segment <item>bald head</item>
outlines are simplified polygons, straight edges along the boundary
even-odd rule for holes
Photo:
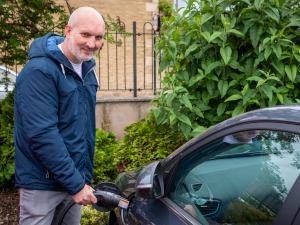
[[[104,23],[104,21],[100,13],[99,13],[94,9],[90,7],[81,7],[77,9],[71,14],[71,15],[69,19],[68,24],[69,25],[73,28],[75,28],[79,21],[85,20],[89,18],[93,18],[94,20],[98,20]]]
[[[70,17],[68,24],[65,28],[65,33],[66,37],[62,45],[62,51],[69,61],[76,64],[80,64],[81,62],[90,60],[98,51],[102,47],[103,40],[105,33],[105,24],[103,19],[101,15],[97,11],[90,7],[81,7],[74,11]]]

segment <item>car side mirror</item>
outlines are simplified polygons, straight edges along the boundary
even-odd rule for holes
[[[163,196],[164,194],[164,188],[162,170],[160,161],[154,161],[144,165],[144,167],[138,176],[135,188],[136,190],[136,196],[141,198],[148,199],[157,199]]]

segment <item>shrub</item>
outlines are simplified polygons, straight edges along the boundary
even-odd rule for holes
[[[82,207],[82,211],[80,225],[99,225],[106,224],[106,220],[107,222],[108,220],[109,213],[106,213],[100,212],[93,208],[93,206],[89,205],[88,206],[84,206]]]
[[[0,188],[6,188],[10,186],[13,186],[14,182],[14,172],[15,174],[14,165],[14,158],[15,150],[13,142],[13,136],[14,114],[14,90],[7,94],[6,98],[0,101]]]
[[[207,128],[219,122],[247,111],[270,106],[299,102],[300,78],[299,70],[300,54],[300,23],[299,19],[300,13],[299,1],[291,0],[263,0],[259,1],[253,0],[233,1],[221,0],[217,1],[205,0],[189,0],[186,10],[180,15],[175,13],[170,19],[164,18],[162,29],[166,31],[158,40],[156,47],[157,52],[163,51],[159,72],[160,73],[170,66],[170,72],[165,72],[165,76],[162,81],[164,89],[158,93],[157,109],[152,112],[159,124],[169,122],[174,132],[180,129],[187,139],[200,133]]]
[[[138,167],[146,162],[158,159],[164,158],[184,143],[185,141],[182,135],[178,132],[171,133],[169,126],[166,124],[157,125],[156,119],[152,116],[148,116],[150,117],[143,119],[138,122],[132,124],[124,129],[127,133],[122,141],[119,146],[118,151],[114,153],[114,160],[113,165],[117,167],[118,173],[130,170]]]
[[[94,168],[92,184],[94,185],[104,181],[111,181],[113,182],[117,175],[117,171],[115,167],[113,165],[114,158],[114,154],[116,153],[118,147],[118,143],[116,139],[115,133],[109,132],[107,133],[101,129],[96,128],[95,152],[94,161]]]
[[[168,2],[164,0],[160,0],[158,6],[159,10],[165,15],[163,16],[170,17],[174,12],[174,11],[172,3]]]

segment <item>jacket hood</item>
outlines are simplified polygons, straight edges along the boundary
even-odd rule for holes
[[[62,64],[66,67],[72,68],[72,67],[69,61],[61,51],[57,45],[61,44],[65,39],[65,38],[59,35],[52,33],[50,33],[42,37],[35,39],[32,43],[30,47],[28,55],[29,59],[30,60],[34,58],[43,57],[47,57],[52,59],[60,64]],[[86,62],[89,64],[93,64],[89,66],[91,66],[95,64],[95,62],[93,58],[90,60]]]

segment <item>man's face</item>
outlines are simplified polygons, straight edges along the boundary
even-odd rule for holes
[[[69,35],[66,36],[69,38],[68,45],[69,50],[74,57],[72,61],[76,63],[80,63],[84,61],[88,61],[98,52],[102,45],[105,28],[103,21],[97,21],[87,18],[83,20],[79,20],[75,26],[69,28],[70,30]]]

